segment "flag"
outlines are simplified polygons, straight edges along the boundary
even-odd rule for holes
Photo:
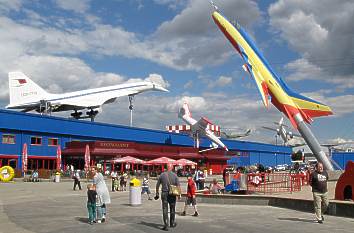
[[[27,145],[28,144],[24,143],[22,153],[22,171],[25,172],[27,171],[28,158]]]
[[[60,146],[57,147],[56,162],[56,170],[59,171],[61,170],[61,150]]]
[[[89,168],[90,164],[90,149],[88,144],[86,144],[85,155],[85,170],[87,170]]]

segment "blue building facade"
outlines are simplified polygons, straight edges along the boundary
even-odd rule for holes
[[[154,130],[117,125],[77,120],[48,116],[37,114],[23,113],[14,111],[0,110],[0,136],[2,140],[0,146],[0,166],[9,165],[21,169],[22,165],[22,152],[23,146],[26,142],[28,149],[29,166],[34,163],[37,168],[43,168],[54,169],[57,147],[65,148],[66,143],[76,141],[119,141],[134,142],[166,146],[174,146],[193,147],[193,139],[187,135],[172,133],[164,131]],[[273,166],[279,164],[291,163],[291,148],[287,147],[253,142],[230,140],[222,140],[231,152],[225,155],[227,159],[241,157],[249,164],[261,163],[267,166]],[[210,144],[209,140],[203,139],[200,146],[208,148]],[[214,153],[206,153],[206,156],[212,157]]]
[[[354,152],[332,152],[332,159],[340,166],[342,170],[344,170],[346,165],[348,161],[354,161]]]

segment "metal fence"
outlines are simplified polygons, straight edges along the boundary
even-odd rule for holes
[[[305,180],[302,174],[286,173],[251,173],[247,175],[247,193],[259,193],[268,194],[286,192],[294,192],[301,191],[301,186],[307,184],[303,181]]]

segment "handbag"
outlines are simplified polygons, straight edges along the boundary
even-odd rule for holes
[[[166,174],[168,179],[169,195],[173,196],[177,196],[181,195],[181,192],[178,186],[174,185],[171,184],[170,180],[170,176],[167,174]]]

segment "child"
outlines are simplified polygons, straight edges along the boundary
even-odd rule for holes
[[[114,189],[115,191],[119,191],[119,186],[120,186],[118,178],[117,177],[114,181]]]
[[[189,206],[191,203],[193,207],[195,212],[193,215],[193,216],[197,217],[199,214],[197,210],[196,201],[196,185],[194,181],[193,180],[192,175],[190,175],[188,176],[187,187],[187,195],[184,207],[184,211],[182,212],[181,216],[186,216],[186,212],[188,204]]]
[[[218,182],[217,179],[214,178],[212,184],[211,184],[209,189],[212,194],[220,194],[222,192],[223,188]]]
[[[151,192],[149,186],[149,178],[146,174],[143,179],[142,186],[142,190],[141,194],[144,194],[146,192],[148,196],[148,200],[152,200],[152,198],[150,196]]]
[[[126,187],[127,179],[128,176],[127,173],[124,172],[120,177],[120,190],[122,191],[126,191]]]
[[[96,200],[97,194],[95,188],[92,184],[88,184],[87,187],[88,191],[87,192],[88,201],[87,199],[87,206],[89,218],[89,224],[92,225],[95,220],[96,212]]]

